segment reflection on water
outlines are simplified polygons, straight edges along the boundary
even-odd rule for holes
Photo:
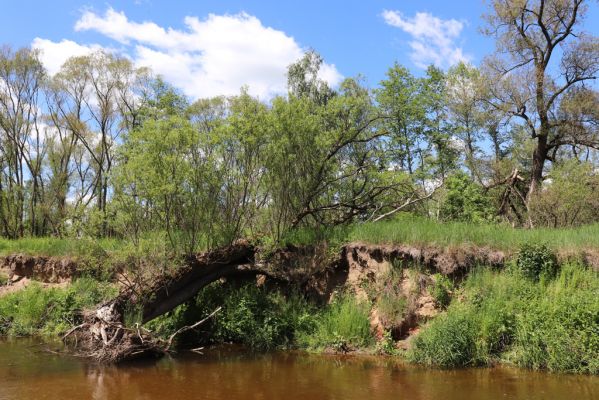
[[[414,367],[389,358],[340,357],[285,353],[254,355],[231,348],[222,348],[210,351],[204,355],[182,354],[173,359],[163,359],[157,362],[136,363],[117,367],[99,366],[75,359],[57,356],[43,351],[44,346],[29,340],[0,342],[0,400],[83,399],[107,400],[120,399],[213,399],[218,400],[241,399],[332,399],[408,399],[412,400],[443,399],[449,400],[488,399],[599,399],[599,376],[585,376],[559,375],[508,368],[474,369],[443,371]]]

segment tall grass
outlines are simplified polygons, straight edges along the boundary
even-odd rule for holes
[[[509,251],[517,248],[523,243],[544,243],[557,250],[578,250],[588,248],[599,249],[599,224],[587,225],[582,227],[557,229],[549,228],[521,229],[499,224],[474,224],[458,222],[443,223],[426,218],[404,213],[392,220],[373,223],[357,223],[352,225],[313,229],[302,228],[290,231],[276,244],[263,237],[265,247],[275,247],[286,244],[309,245],[324,241],[328,242],[332,248],[353,241],[360,241],[376,244],[397,244],[455,246],[471,244]],[[29,238],[10,240],[0,238],[0,256],[18,253],[33,255],[60,256],[81,256],[88,252],[90,247],[100,248],[108,253],[126,252],[133,244],[121,239]],[[150,232],[141,240],[150,243],[156,243],[164,234],[159,232]]]
[[[422,333],[415,339],[414,346],[408,355],[411,360],[429,365],[448,367],[478,365],[488,365],[498,361],[509,362],[523,367],[555,371],[598,374],[599,370],[599,274],[576,263],[568,263],[563,265],[556,279],[536,281],[529,279],[516,270],[500,272],[482,269],[474,273],[466,280],[459,300],[454,300],[445,315],[440,316],[424,327]]]
[[[576,228],[553,229],[549,228],[520,229],[498,224],[473,224],[457,222],[442,223],[429,219],[405,214],[399,216],[394,220],[360,224],[354,225],[347,235],[347,241],[363,241],[375,244],[394,243],[419,245],[434,244],[445,246],[471,244],[490,247],[502,250],[512,250],[517,248],[523,243],[545,243],[552,248],[561,250],[591,248],[599,249],[599,224],[588,225]]]
[[[113,285],[92,280],[88,278],[82,278],[75,281],[69,286],[65,288],[45,288],[41,285],[35,283],[22,290],[0,297],[0,335],[17,336],[42,335],[53,335],[61,332],[77,324],[80,317],[80,310],[93,306],[116,295],[118,289]]]
[[[69,256],[76,257],[86,254],[93,247],[102,249],[108,252],[113,252],[122,248],[125,244],[123,240],[109,238],[97,239],[86,239],[43,237],[41,238],[24,238],[15,240],[11,240],[0,238],[0,256],[4,256],[14,254],[22,254],[40,256]]]
[[[364,302],[360,302],[353,296],[349,294],[344,294],[337,297],[332,303],[322,310],[316,315],[315,326],[313,330],[298,333],[298,342],[300,346],[313,350],[319,350],[332,349],[338,351],[346,351],[357,348],[365,348],[369,346],[373,343],[369,320],[370,305]]]

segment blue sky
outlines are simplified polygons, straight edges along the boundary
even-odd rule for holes
[[[221,0],[181,1],[138,0],[114,1],[55,0],[51,1],[12,1],[3,4],[0,16],[0,41],[15,46],[34,46],[44,51],[43,59],[50,71],[55,72],[66,57],[85,53],[101,47],[126,55],[140,65],[148,65],[192,97],[203,97],[221,93],[232,94],[243,84],[249,84],[251,93],[264,97],[280,92],[284,86],[284,67],[305,48],[313,48],[322,54],[327,64],[323,73],[324,78],[334,83],[345,77],[363,73],[369,86],[375,86],[395,60],[417,73],[422,73],[424,65],[433,62],[444,68],[460,60],[467,60],[476,65],[493,50],[494,41],[478,33],[486,7],[482,0],[456,1],[426,1],[406,0],[384,1],[243,1]],[[591,9],[585,24],[586,29],[597,35],[599,28],[599,15],[597,3],[591,2]]]

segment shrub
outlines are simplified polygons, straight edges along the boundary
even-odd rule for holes
[[[599,221],[599,175],[591,162],[582,162],[575,158],[570,160],[554,164],[549,173],[549,178],[541,191],[536,192],[530,199],[530,215],[536,226],[546,226],[555,228],[562,227],[578,226]]]
[[[203,318],[221,305],[223,309],[208,323],[203,327],[209,334],[197,333],[183,336],[180,340],[207,341],[219,343],[232,342],[244,345],[254,349],[263,350],[292,346],[297,332],[311,330],[313,326],[313,308],[302,296],[296,293],[285,295],[275,290],[268,290],[250,283],[237,287],[220,282],[216,282],[201,290],[194,302],[179,306],[173,311],[150,322],[147,327],[160,335],[167,336],[181,327],[195,322]]]
[[[516,260],[516,266],[525,276],[531,279],[537,280],[541,277],[550,278],[554,277],[558,269],[557,259],[555,254],[547,245],[543,244],[525,243],[519,249]]]
[[[446,180],[446,194],[441,203],[439,213],[441,219],[445,221],[457,221],[478,223],[493,221],[495,213],[492,200],[489,196],[485,194],[482,187],[476,183],[468,176],[464,173],[457,173]]]

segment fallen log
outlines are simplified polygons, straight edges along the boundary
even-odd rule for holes
[[[156,277],[152,282],[128,287],[121,291],[117,297],[101,305],[97,309],[85,314],[83,323],[73,328],[63,336],[63,341],[72,343],[76,354],[91,358],[101,362],[115,363],[146,356],[161,356],[170,350],[174,337],[184,331],[195,328],[205,322],[216,313],[218,309],[207,317],[189,327],[182,328],[166,341],[155,337],[137,324],[134,328],[126,326],[124,319],[127,311],[137,310],[140,314],[142,325],[195,297],[200,290],[209,284],[222,278],[237,275],[255,274],[259,272],[253,262],[256,249],[246,241],[238,241],[229,246],[201,254],[187,260],[186,264],[174,273]]]

